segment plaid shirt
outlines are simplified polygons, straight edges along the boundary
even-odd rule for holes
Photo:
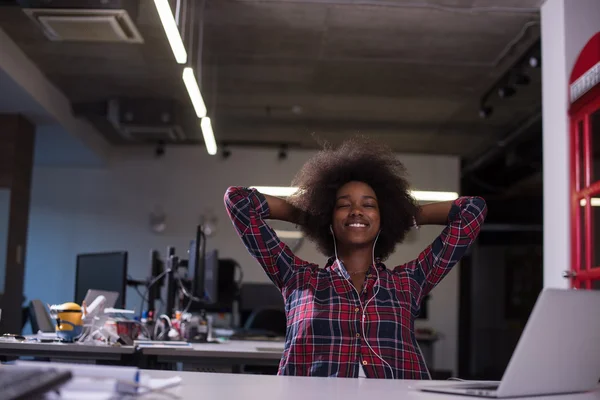
[[[230,187],[225,194],[226,208],[235,228],[248,250],[264,269],[270,279],[281,291],[284,299],[287,324],[285,347],[279,367],[279,375],[357,377],[362,363],[367,378],[428,379],[428,372],[414,333],[414,321],[419,312],[421,301],[443,278],[460,259],[478,235],[487,211],[484,200],[477,197],[460,197],[454,203],[449,214],[447,226],[437,238],[414,260],[390,270],[381,262],[371,266],[360,294],[354,289],[346,268],[332,257],[323,268],[296,257],[264,220],[268,218],[270,212],[265,196],[253,189]],[[374,354],[370,347],[390,365],[394,372]],[[376,298],[368,302],[377,290]],[[376,285],[378,271],[380,283]]]

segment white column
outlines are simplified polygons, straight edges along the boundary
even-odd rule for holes
[[[542,53],[543,144],[544,212],[544,287],[569,287],[569,281],[561,277],[562,271],[570,269],[570,245],[569,180],[570,162],[569,143],[568,96],[568,80],[573,66],[581,50],[592,36],[600,30],[600,0],[546,0],[541,9]]]

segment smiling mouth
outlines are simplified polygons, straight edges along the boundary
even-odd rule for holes
[[[361,223],[351,223],[346,225],[347,227],[356,228],[367,228],[368,226],[367,224]]]

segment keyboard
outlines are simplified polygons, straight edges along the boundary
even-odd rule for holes
[[[70,371],[52,369],[11,366],[0,366],[0,400],[11,400],[30,399],[42,396],[44,394],[56,389],[71,379],[72,375]]]

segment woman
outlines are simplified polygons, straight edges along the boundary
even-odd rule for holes
[[[430,377],[414,333],[414,322],[423,299],[444,277],[459,260],[476,238],[486,214],[486,205],[483,199],[476,197],[461,197],[454,201],[429,204],[419,207],[409,193],[409,185],[404,176],[404,168],[391,151],[362,139],[351,139],[336,150],[324,150],[307,162],[292,183],[300,189],[289,201],[259,193],[253,189],[230,187],[225,196],[226,207],[234,226],[251,255],[257,260],[284,297],[287,322],[285,347],[279,368],[279,375],[356,377],[410,379],[426,379]],[[329,258],[324,268],[296,257],[265,222],[266,219],[276,219],[299,224],[306,236],[314,241],[321,252]],[[389,270],[383,263],[410,229],[427,224],[446,225],[441,234],[416,259]]]

